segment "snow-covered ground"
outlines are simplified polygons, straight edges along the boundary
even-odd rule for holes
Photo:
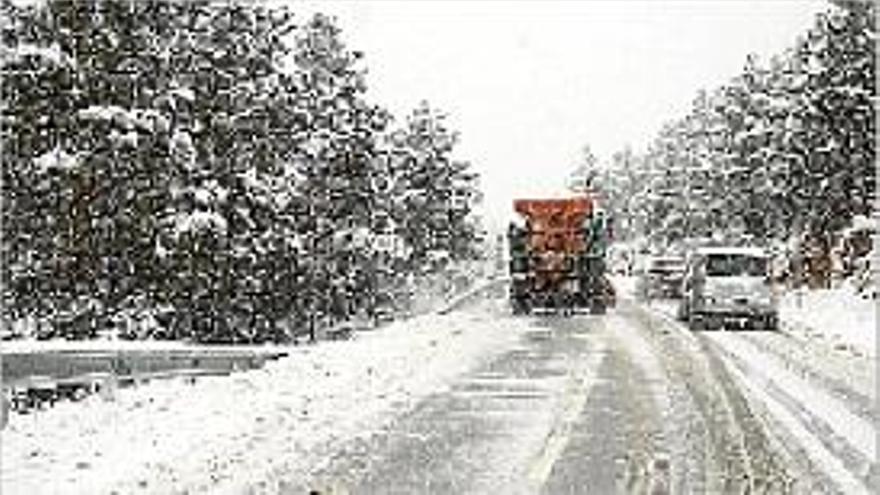
[[[319,461],[322,448],[374,431],[393,416],[429,394],[442,390],[453,378],[514,345],[529,321],[506,317],[503,309],[488,302],[443,315],[431,314],[358,335],[352,340],[289,348],[290,357],[266,365],[263,369],[220,377],[199,378],[194,384],[182,379],[155,383],[90,397],[79,403],[61,403],[53,409],[23,416],[14,415],[2,435],[2,494],[61,493],[65,494],[138,493],[241,493],[246,487],[263,486],[266,492],[273,492],[271,472],[309,470]]]
[[[866,356],[876,357],[877,301],[861,297],[848,285],[839,288],[820,290],[797,290],[785,293],[780,300],[780,316],[788,332],[797,337],[822,341],[835,347],[847,349]]]
[[[615,289],[619,298],[634,300],[635,296],[636,277],[630,276],[615,275],[610,277],[611,282]]]

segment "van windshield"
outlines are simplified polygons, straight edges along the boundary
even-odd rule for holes
[[[739,254],[712,254],[707,257],[706,266],[706,272],[707,276],[766,276],[767,264],[766,259],[762,257]]]

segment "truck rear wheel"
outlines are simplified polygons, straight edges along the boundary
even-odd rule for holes
[[[688,312],[687,318],[688,328],[692,331],[696,331],[704,329],[705,325],[703,318],[698,315],[696,315],[692,312]]]
[[[676,319],[682,322],[686,322],[689,320],[689,316],[687,308],[685,301],[681,301],[677,308],[676,315]]]
[[[529,303],[526,299],[522,298],[515,298],[511,299],[512,313],[515,315],[525,314],[529,314],[531,309]]]

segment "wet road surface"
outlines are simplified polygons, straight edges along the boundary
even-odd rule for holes
[[[290,493],[457,493],[542,494],[595,493],[844,493],[850,491],[796,447],[791,435],[771,431],[780,427],[743,382],[742,374],[709,334],[691,333],[676,323],[628,300],[605,316],[531,316],[531,330],[523,331],[516,348],[458,378],[445,390],[402,412],[389,426],[329,452],[326,460],[305,478],[285,482]]]

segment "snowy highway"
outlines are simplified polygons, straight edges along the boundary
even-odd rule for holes
[[[509,351],[455,379],[448,388],[399,416],[389,428],[343,449],[301,486],[329,493],[868,493],[877,476],[873,421],[877,418],[868,381],[847,381],[850,370],[781,334],[763,331],[692,333],[657,310],[626,301],[608,316],[532,317],[531,327]],[[869,373],[869,360],[856,364]]]
[[[878,215],[876,50],[878,2],[838,0],[788,2],[704,1],[299,2],[271,0],[2,0],[0,135],[4,143],[0,223],[0,495],[247,495],[866,494],[880,492],[877,314],[880,220]]]
[[[445,315],[426,315],[341,342],[327,342],[298,350],[263,369],[189,382],[158,382],[118,391],[111,399],[95,397],[13,419],[3,436],[3,493],[543,493],[866,493],[877,480],[873,359],[795,339],[784,332],[692,332],[672,318],[669,303],[638,304],[624,292],[621,302],[606,315],[553,315],[512,316],[504,299],[474,300]]]

